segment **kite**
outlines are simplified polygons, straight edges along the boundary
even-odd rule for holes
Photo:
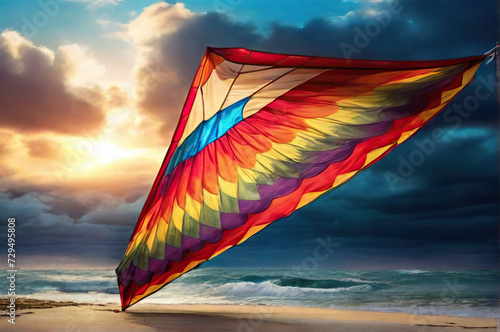
[[[207,48],[190,88],[168,151],[138,220],[123,258],[116,271],[123,310],[155,292],[181,275],[253,236],[271,223],[287,216],[321,196],[335,189],[382,158],[393,149],[407,140],[439,113],[473,78],[485,55],[457,59],[430,61],[388,61],[354,60],[258,52],[242,48]]]

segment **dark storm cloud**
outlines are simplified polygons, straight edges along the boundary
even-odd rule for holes
[[[271,33],[262,44],[265,48],[280,52],[295,52],[299,50],[310,54],[341,57],[346,56],[339,45],[346,42],[361,51],[353,53],[353,57],[364,58],[395,58],[406,59],[443,58],[482,54],[494,46],[496,38],[494,28],[496,21],[494,1],[483,1],[479,7],[477,3],[465,0],[452,1],[446,0],[437,1],[432,0],[410,1],[385,1],[351,12],[342,19],[332,21],[323,17],[312,20],[302,28],[281,25],[277,22],[271,26]],[[360,30],[369,38],[364,42],[356,37],[361,35]],[[383,11],[387,12],[383,21],[379,14]],[[375,27],[374,22],[379,22],[379,31]],[[367,34],[367,29],[374,32]]]
[[[132,227],[134,226],[139,216],[140,211],[145,202],[145,197],[141,198],[131,204],[122,201],[114,206],[110,206],[109,204],[104,204],[96,208],[81,218],[78,222],[95,224],[114,225],[122,225]]]
[[[27,266],[31,265],[40,267],[49,266],[53,268],[58,268],[55,264],[60,258],[75,257],[77,263],[94,267],[102,264],[117,263],[130,237],[131,229],[136,220],[144,199],[128,204],[118,198],[108,197],[106,204],[103,202],[95,208],[87,208],[82,218],[72,217],[62,211],[81,208],[76,201],[66,200],[69,205],[61,209],[62,198],[56,196],[52,197],[48,194],[38,195],[31,193],[15,198],[0,192],[0,219],[5,220],[16,217],[16,252],[30,262]],[[36,257],[40,255],[47,256],[37,262],[29,257]],[[99,196],[99,193],[87,193],[91,196]],[[2,248],[6,246],[5,242],[0,241]],[[51,259],[47,257],[58,257]],[[6,247],[3,252],[7,252]]]
[[[78,244],[85,248],[97,244],[105,246],[112,245],[125,246],[145,199],[141,196],[132,201],[126,192],[122,195],[112,195],[101,189],[90,189],[75,191],[75,188],[53,185],[27,185],[22,188],[16,189],[4,188],[0,195],[0,220],[6,220],[14,216],[17,221],[16,231],[23,240],[19,239],[19,247],[35,247],[43,245],[62,245],[69,244],[74,246]],[[78,250],[64,253],[68,255],[79,255]],[[107,257],[108,253],[102,252],[101,257]],[[73,187],[76,183],[70,183]]]

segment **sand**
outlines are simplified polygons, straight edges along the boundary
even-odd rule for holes
[[[121,313],[117,304],[106,304],[92,305],[69,302],[60,302],[26,299],[17,299],[18,306],[16,313],[15,325],[8,322],[7,311],[3,313],[0,322],[0,331],[66,331],[70,332],[87,331],[171,331],[187,332],[192,331],[230,331],[243,332],[266,331],[292,331],[303,332],[330,331],[341,332],[345,331],[402,332],[424,331],[429,332],[482,331],[497,332],[497,320],[488,318],[480,318],[414,315],[395,313],[384,313],[311,308],[267,306],[203,305],[156,305],[138,304]],[[2,308],[6,305],[0,301]]]

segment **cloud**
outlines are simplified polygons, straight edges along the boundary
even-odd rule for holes
[[[350,12],[342,18],[334,20],[322,18],[312,19],[302,28],[277,23],[271,24],[269,36],[262,42],[262,49],[286,53],[302,52],[306,54],[339,57],[347,56],[341,47],[342,42],[354,47],[358,50],[351,54],[351,58],[420,60],[425,59],[448,58],[481,54],[490,48],[495,40],[495,32],[487,27],[495,24],[494,6],[486,6],[479,8],[472,3],[463,0],[459,0],[453,3],[460,10],[449,10],[450,1],[441,1],[424,0],[420,1],[385,1],[378,3],[373,3]],[[474,29],[470,28],[470,13],[476,13],[477,20]],[[387,15],[383,24],[376,17],[384,11]],[[366,33],[367,28],[378,32]],[[364,39],[360,38],[361,33],[365,35]],[[372,28],[377,25],[381,29]]]
[[[61,151],[60,150],[60,146],[54,141],[50,139],[41,137],[43,138],[28,139],[25,143],[29,151],[29,155],[36,158],[55,159],[59,159]]]
[[[15,134],[12,132],[8,130],[0,130],[0,156],[5,157],[5,155],[9,154],[17,147],[13,146],[16,144],[15,141]]]
[[[106,96],[107,100],[106,101],[107,109],[121,108],[127,105],[129,101],[129,97],[127,93],[120,88],[116,86],[112,86],[108,88],[106,92]]]
[[[78,199],[82,204],[85,197],[95,202],[97,206],[87,206],[86,213],[78,217],[73,217],[61,210],[64,197],[59,197],[49,193],[28,193],[18,197],[13,197],[0,192],[0,218],[5,219],[14,217],[18,221],[17,232],[22,239],[21,247],[34,246],[48,244],[53,244],[56,237],[58,245],[72,244],[89,245],[111,245],[124,244],[130,235],[130,228],[136,221],[146,197],[140,198],[134,202],[128,203],[122,199],[102,195],[97,192],[89,193],[80,197],[68,197],[67,203],[76,207],[70,202]],[[96,202],[92,195],[100,195],[100,201]]]
[[[137,221],[140,212],[145,202],[146,198],[145,196],[132,203],[127,203],[123,201],[115,203],[114,205],[106,204],[99,206],[79,219],[79,222],[84,223],[107,225],[120,225],[133,227]]]
[[[55,64],[64,75],[68,83],[76,85],[84,85],[87,83],[91,82],[105,73],[106,69],[103,65],[99,64],[87,47],[73,43],[75,44],[70,44],[59,46],[57,60]]]
[[[139,45],[148,45],[155,46],[151,44],[162,38],[165,34],[169,34],[178,29],[189,17],[200,15],[198,14],[193,14],[190,10],[186,9],[184,3],[178,3],[174,5],[162,2],[161,3],[157,3],[145,8],[143,12],[135,19],[128,24],[128,36],[132,38],[133,42]]]
[[[66,152],[63,148],[60,159],[53,160],[38,157],[30,159],[31,163],[47,163],[47,167],[38,172],[20,169],[14,178],[0,178],[0,193],[4,192],[6,201],[31,194],[43,198],[43,202],[49,206],[52,212],[59,214],[65,214],[75,218],[80,218],[87,213],[101,206],[116,206],[118,202],[133,203],[146,194],[151,187],[161,163],[161,158],[164,153],[146,158],[124,158],[102,166],[96,167],[91,171],[79,170],[63,164]],[[51,169],[56,162],[63,171],[70,173],[64,177],[60,177],[55,168]],[[43,138],[29,139],[37,141]],[[80,165],[70,165],[76,167]]]
[[[27,194],[20,197],[14,198],[4,193],[0,193],[0,205],[1,217],[4,219],[11,217],[17,217],[29,221],[34,219],[40,214],[45,213],[51,208],[39,199],[33,194]]]
[[[6,30],[0,36],[0,100],[2,100],[2,111],[0,115],[0,126],[26,132],[40,132],[49,131],[72,135],[77,135],[101,126],[104,120],[104,114],[99,105],[99,101],[102,97],[99,91],[81,87],[74,91],[83,94],[83,98],[70,91],[66,85],[65,76],[72,75],[74,68],[68,60],[68,49],[64,49],[62,59],[56,58],[53,52],[43,47],[38,47],[15,31]]]

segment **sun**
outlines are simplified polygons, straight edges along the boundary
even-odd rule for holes
[[[136,151],[127,149],[119,146],[109,141],[103,141],[95,147],[95,151],[93,151],[92,156],[96,159],[97,163],[101,165],[105,165],[117,160],[127,158],[133,157],[137,154]]]

